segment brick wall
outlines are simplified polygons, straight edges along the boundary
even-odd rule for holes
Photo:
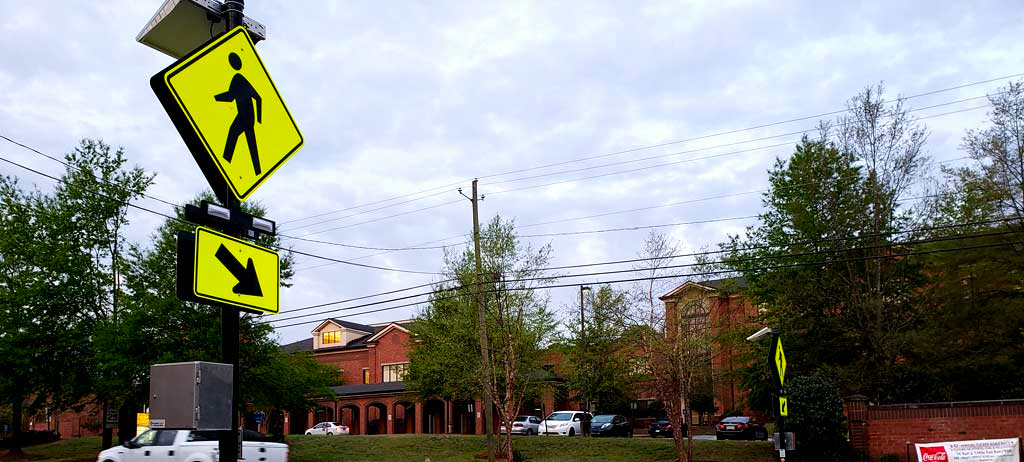
[[[846,412],[850,425],[850,440],[854,449],[868,453],[870,461],[878,461],[883,454],[898,454],[901,460],[906,460],[907,444],[935,442],[1003,438],[1024,437],[1024,400],[890,405],[870,405],[863,396],[855,396],[847,399]],[[911,461],[916,460],[911,449]]]

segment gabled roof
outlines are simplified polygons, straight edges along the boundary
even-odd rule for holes
[[[368,343],[377,341],[389,332],[396,329],[404,332],[409,333],[409,330],[403,327],[397,323],[391,323],[381,328],[376,334],[365,340]]]
[[[671,291],[659,297],[660,300],[664,300],[677,297],[690,288],[698,288],[705,291],[712,292],[721,290],[726,287],[740,289],[745,289],[747,285],[745,278],[741,277],[716,279],[697,282],[693,281],[689,281],[685,282]]]
[[[280,348],[287,353],[294,353],[313,350],[313,339],[311,338],[301,340],[284,345],[283,344]]]

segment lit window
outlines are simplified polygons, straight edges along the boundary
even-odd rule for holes
[[[367,367],[362,369],[363,375],[363,384],[369,384],[370,382],[370,371]]]
[[[382,382],[398,382],[403,381],[408,369],[408,363],[402,363],[400,364],[391,364],[382,366]]]
[[[326,345],[327,344],[340,343],[341,339],[341,331],[331,331],[329,332],[322,332],[322,339],[321,343]]]

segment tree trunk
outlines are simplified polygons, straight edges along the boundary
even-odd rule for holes
[[[121,406],[118,412],[118,439],[120,445],[136,436],[137,432],[137,421],[136,408],[133,402],[128,401]]]
[[[22,455],[23,453],[21,445],[22,439],[23,400],[20,396],[16,396],[12,401],[12,440],[8,455],[11,456]]]

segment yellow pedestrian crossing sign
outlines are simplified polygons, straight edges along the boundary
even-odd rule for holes
[[[178,234],[178,265],[179,297],[208,304],[228,305],[259,312],[275,314],[279,313],[279,295],[280,279],[279,256],[276,252],[224,234],[199,225],[194,234],[185,232]]]
[[[788,398],[784,396],[779,396],[779,416],[785,417],[788,416]]]
[[[783,387],[784,383],[787,362],[786,359],[780,336],[776,336],[772,350],[773,364],[773,370],[778,386]]]
[[[227,203],[229,194],[241,201],[246,200],[267,178],[278,170],[303,144],[303,137],[244,28],[239,26],[209,41],[151,78],[151,85],[222,204]]]

